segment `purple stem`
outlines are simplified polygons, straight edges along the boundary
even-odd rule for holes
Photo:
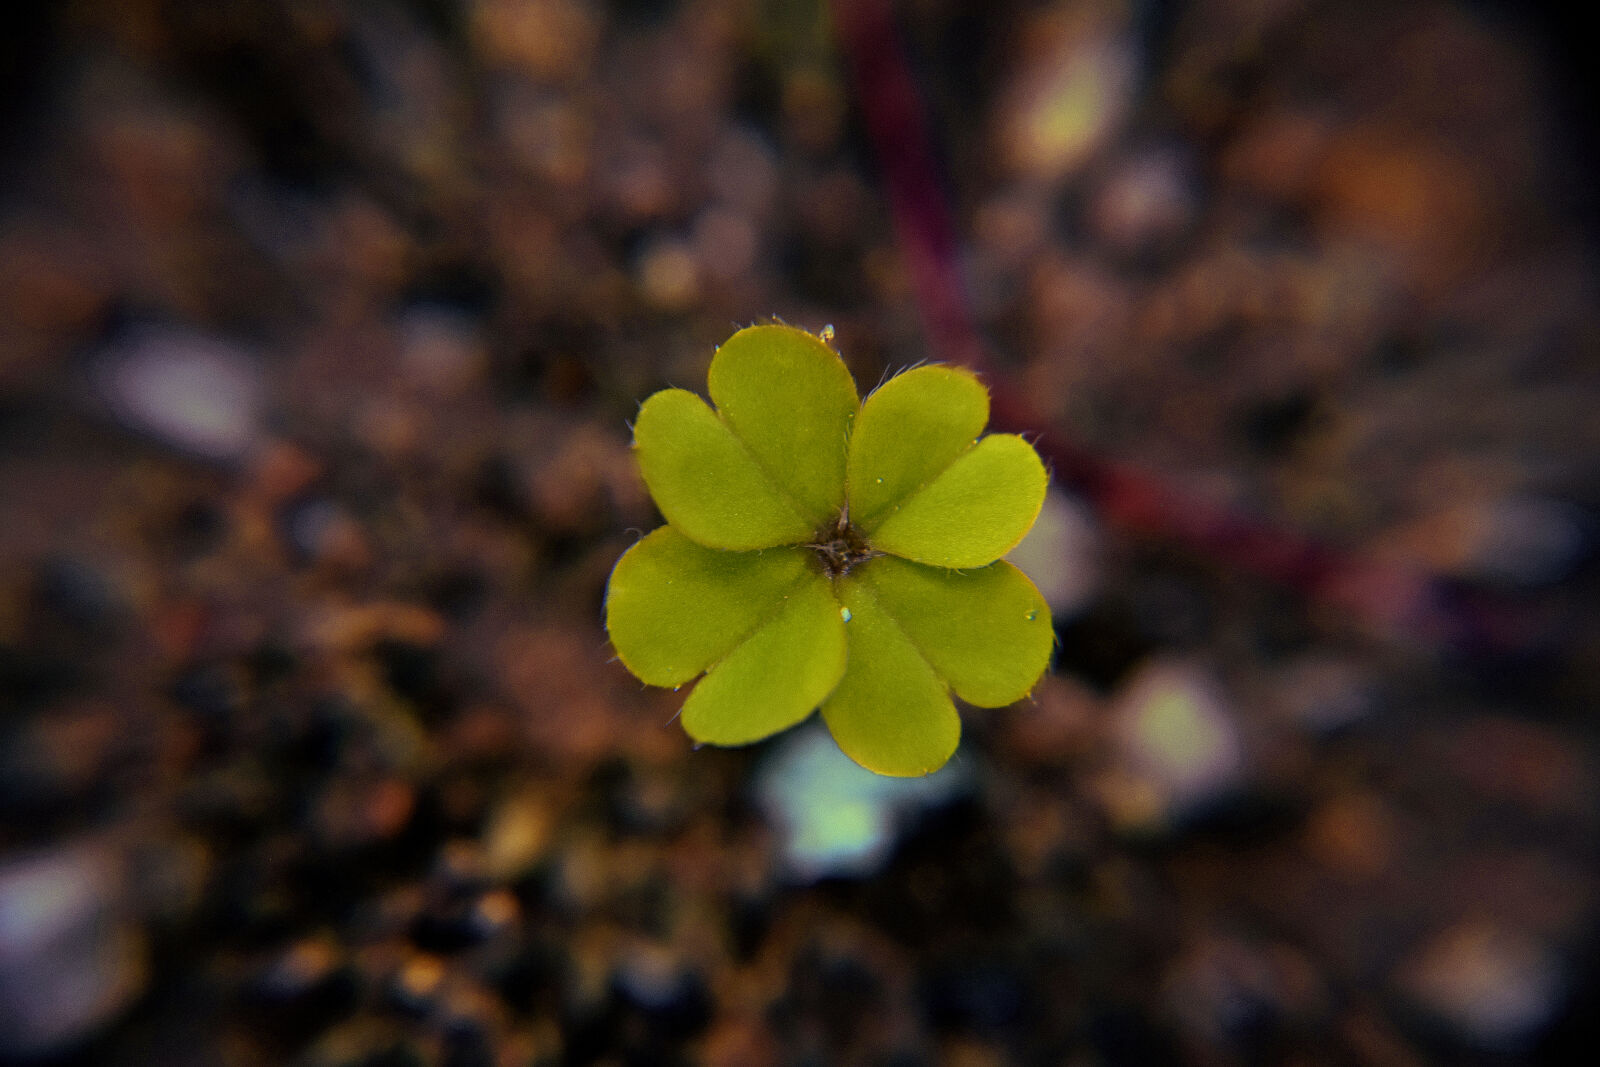
[[[1085,494],[1111,528],[1175,541],[1231,567],[1263,575],[1359,619],[1371,632],[1427,647],[1506,649],[1524,642],[1538,625],[1510,604],[1445,605],[1442,584],[1418,568],[1342,552],[1293,531],[1200,499],[1133,465],[1106,459],[1075,443],[1048,422],[1015,384],[996,372],[973,317],[959,263],[959,246],[917,87],[898,36],[891,0],[831,0],[832,15],[888,198],[896,235],[904,253],[933,358],[983,371],[991,382],[995,424],[1012,430],[1040,431],[1036,445],[1053,467],[1056,478]]]

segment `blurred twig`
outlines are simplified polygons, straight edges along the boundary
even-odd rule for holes
[[[997,370],[973,318],[960,264],[959,245],[919,91],[895,24],[892,0],[831,0],[835,31],[849,68],[863,119],[875,153],[934,360],[963,364],[985,374],[991,387],[996,425],[1037,434],[1037,448],[1053,465],[1057,480],[1087,495],[1104,521],[1120,532],[1171,539],[1226,566],[1268,577],[1353,618],[1367,631],[1423,649],[1513,651],[1531,629],[1525,608],[1484,596],[1452,596],[1444,581],[1417,567],[1338,550],[1295,531],[1202,499],[1134,465],[1106,458],[1078,444],[1044,416],[1016,384]]]

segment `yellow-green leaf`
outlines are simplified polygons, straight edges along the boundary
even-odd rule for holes
[[[849,643],[849,661],[842,679],[822,706],[823,717],[840,748],[860,765],[884,775],[917,776],[932,772],[947,762],[959,743],[960,721],[943,682],[893,618],[882,609],[869,587],[851,575],[837,583],[838,596],[852,616],[845,625]]]
[[[888,509],[933,480],[961,454],[972,447],[988,420],[989,406],[988,392],[971,372],[955,367],[935,365],[914,368],[891,379],[864,400],[851,437],[847,479],[851,521],[869,534]]]
[[[1034,687],[1047,665],[1055,641],[1048,605],[1029,579],[1004,560],[976,570],[960,571],[935,568],[887,556],[866,562],[857,572],[860,581],[870,586],[880,608],[892,617],[926,660],[963,700],[980,707],[1000,707],[1022,698]]]
[[[678,686],[696,677],[730,652],[776,610],[809,572],[807,551],[786,547],[746,553],[711,550],[694,543],[672,526],[663,526],[641,540],[621,556],[611,575],[606,598],[606,624],[613,645],[626,668],[649,685]]]
[[[681,718],[685,731],[698,741],[720,745],[738,745],[753,742],[790,727],[807,717],[836,686],[846,667],[846,628],[829,583],[819,575],[810,572],[748,637],[707,672],[685,702]]]
[[[881,551],[931,565],[950,568],[970,568],[988,565],[1016,545],[1031,527],[1043,503],[1047,477],[1042,463],[1032,446],[1016,435],[990,435],[952,462],[933,481],[893,506],[868,537],[873,546]]]
[[[816,336],[786,325],[760,325],[740,330],[719,348],[709,368],[708,389],[721,417],[740,438],[762,468],[804,515],[813,530],[835,520],[843,503],[847,440],[859,403],[853,379],[839,356]]]
[[[700,397],[683,389],[658,391],[643,403],[635,424],[634,439],[641,472],[653,498],[668,521],[693,541],[709,548],[743,550],[806,542],[813,534],[817,524],[801,514],[746,447]]]

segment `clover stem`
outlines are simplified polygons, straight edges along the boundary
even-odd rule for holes
[[[863,534],[850,523],[847,504],[842,510],[836,522],[818,531],[814,541],[804,546],[814,551],[824,573],[831,579],[836,579],[848,573],[853,567],[884,554],[872,548]]]

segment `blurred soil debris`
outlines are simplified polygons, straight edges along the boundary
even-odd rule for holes
[[[1510,4],[1068,0],[984,4],[729,0],[78,0],[20,6],[0,35],[0,1063],[338,1066],[592,1064],[1513,1064],[1574,1062],[1595,1046],[1599,998],[1600,390],[1593,120],[1566,25]],[[674,720],[681,695],[643,689],[612,660],[599,619],[610,566],[656,518],[630,459],[628,420],[653,389],[699,381],[717,342],[768,314],[834,336],[863,383],[981,338],[986,379],[1058,463],[1046,519],[1015,557],[1048,591],[1060,641],[1055,666],[1029,702],[973,716],[948,776],[910,783],[860,779],[803,730],[749,750],[692,750]]]

